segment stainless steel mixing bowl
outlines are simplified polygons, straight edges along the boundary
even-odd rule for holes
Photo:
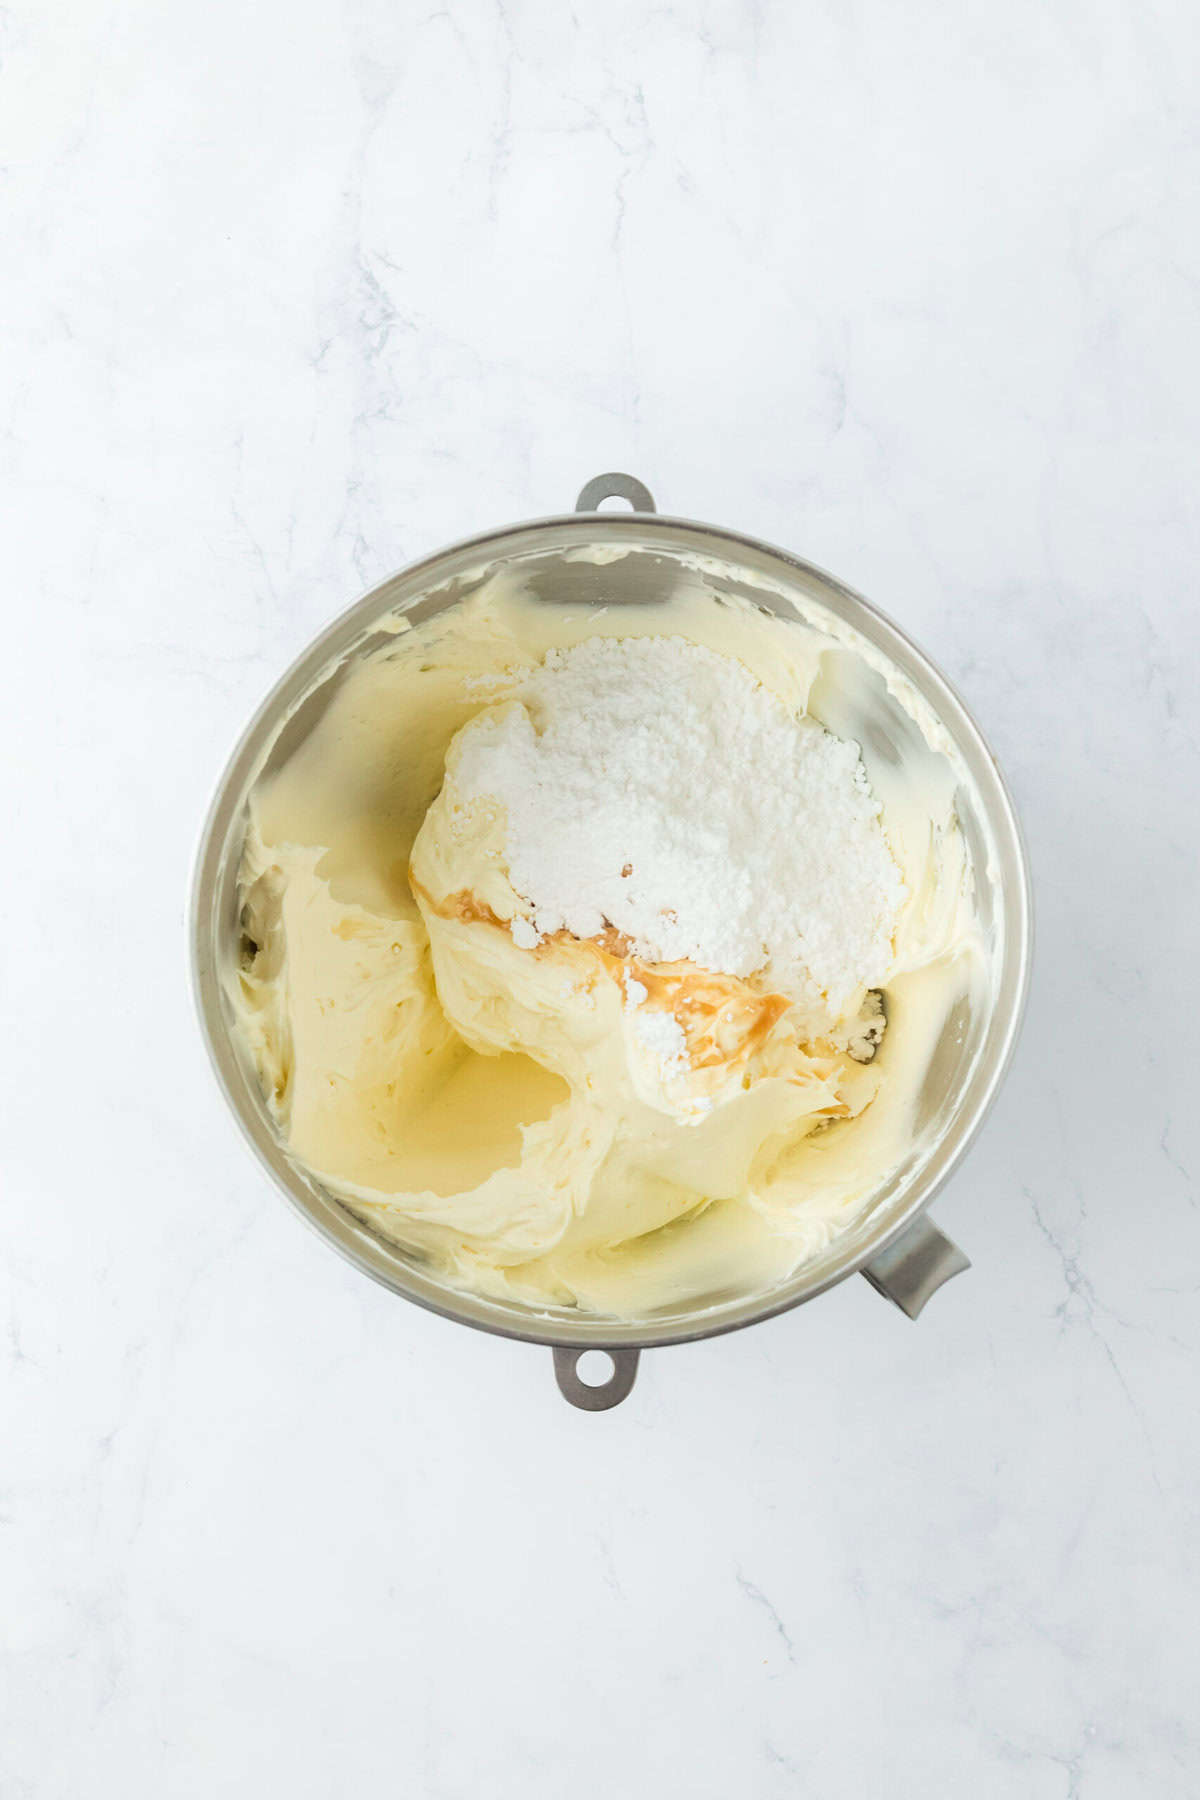
[[[1024,1004],[1031,958],[1031,904],[1027,860],[1009,793],[979,729],[947,681],[897,627],[844,585],[797,557],[732,531],[657,514],[648,491],[630,476],[612,474],[588,482],[573,513],[492,531],[450,547],[392,577],[343,614],[293,665],[255,715],[221,778],[204,830],[194,880],[191,932],[195,987],[202,1027],[219,1083],[251,1147],[297,1211],[358,1268],[412,1302],[481,1330],[553,1347],[557,1383],[569,1402],[601,1411],[629,1394],[642,1349],[703,1338],[744,1327],[806,1302],[857,1271],[913,1318],[942,1281],[969,1266],[966,1257],[924,1216],[927,1206],[959,1164],[985,1117],[1010,1060]],[[516,565],[533,591],[581,605],[644,603],[685,578],[716,596],[736,592],[785,617],[813,603],[854,629],[913,686],[952,739],[962,776],[954,802],[974,858],[978,909],[996,944],[995,978],[989,1004],[952,1013],[922,1089],[911,1150],[854,1224],[786,1281],[764,1292],[717,1292],[631,1322],[560,1308],[536,1309],[455,1289],[419,1257],[373,1233],[288,1159],[265,1107],[254,1074],[239,1052],[219,974],[237,954],[241,926],[236,880],[250,789],[256,779],[291,753],[331,698],[347,658],[384,640],[375,628],[399,611],[415,623],[459,601],[500,564]],[[608,1352],[612,1375],[598,1387],[582,1381],[576,1363],[591,1348]],[[885,749],[890,726],[902,727],[900,710],[881,681],[876,729]],[[583,548],[613,548],[612,561],[568,555]],[[629,501],[632,512],[598,511],[613,496]]]

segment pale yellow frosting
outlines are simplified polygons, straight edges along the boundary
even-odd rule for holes
[[[848,1054],[852,1018],[835,1027],[755,985],[681,965],[638,965],[621,945],[556,937],[523,949],[509,928],[523,906],[508,880],[501,818],[456,794],[454,737],[483,708],[505,702],[519,677],[547,653],[593,635],[677,634],[739,659],[773,692],[845,736],[860,737],[871,673],[855,650],[818,629],[692,596],[634,608],[568,609],[527,598],[513,577],[497,576],[466,602],[411,630],[395,619],[393,637],[349,663],[328,706],[297,750],[253,791],[241,876],[249,953],[228,978],[240,1033],[289,1153],[378,1232],[430,1258],[452,1282],[536,1304],[570,1304],[629,1317],[719,1291],[756,1289],[780,1280],[857,1216],[907,1149],[919,1085],[954,1002],[986,977],[986,956],[971,902],[972,873],[952,805],[958,777],[932,722],[917,717],[903,758],[865,758],[907,891],[885,993],[888,1025],[881,1052],[868,1064]],[[667,1069],[648,1052],[627,999],[630,981],[644,1005],[680,1021],[687,1041],[687,1064]]]

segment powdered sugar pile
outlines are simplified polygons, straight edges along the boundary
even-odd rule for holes
[[[492,795],[506,810],[506,853],[512,885],[528,904],[531,917],[514,921],[513,938],[525,946],[558,929],[586,939],[614,926],[646,961],[688,960],[706,968],[746,977],[758,972],[793,998],[820,999],[838,1016],[861,989],[885,979],[903,887],[855,746],[791,711],[740,663],[678,637],[590,638],[569,650],[553,651],[516,689],[519,700],[476,718],[462,733],[455,783],[463,800]]]

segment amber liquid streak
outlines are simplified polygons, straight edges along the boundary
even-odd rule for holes
[[[673,1014],[684,1033],[692,1070],[736,1070],[758,1052],[792,1004],[784,994],[757,991],[740,977],[701,969],[688,962],[652,963],[635,956],[630,938],[609,926],[595,938],[581,940],[563,929],[547,936],[543,943],[556,945],[601,971],[619,984],[634,979],[647,990],[646,1007]],[[508,933],[508,925],[472,892],[463,889],[437,902],[413,879],[412,888],[437,915],[469,923],[484,923]]]

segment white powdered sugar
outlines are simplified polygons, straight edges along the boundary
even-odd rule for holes
[[[511,921],[509,928],[514,942],[519,948],[532,949],[541,941],[538,929],[522,915],[515,915]]]
[[[823,999],[835,1013],[886,976],[903,888],[856,747],[790,710],[739,662],[678,637],[591,638],[568,650],[552,652],[516,689],[518,700],[476,718],[463,733],[455,779],[462,800],[491,795],[506,811],[506,852],[512,886],[529,906],[531,918],[512,924],[519,945],[562,928],[583,939],[613,927],[649,962],[687,960],[709,969],[747,977],[758,972],[795,998]]]
[[[633,1035],[640,1049],[656,1066],[660,1079],[667,1080],[680,1077],[688,1071],[687,1042],[684,1030],[672,1013],[639,1007],[627,1009]]]
[[[673,1096],[674,1107],[692,1123],[697,1123],[711,1108],[711,1100],[688,1093],[687,1081],[691,1071],[686,1032],[673,1011],[647,1006],[649,990],[627,970],[623,974],[623,1012],[634,1058],[649,1069],[654,1087]]]

